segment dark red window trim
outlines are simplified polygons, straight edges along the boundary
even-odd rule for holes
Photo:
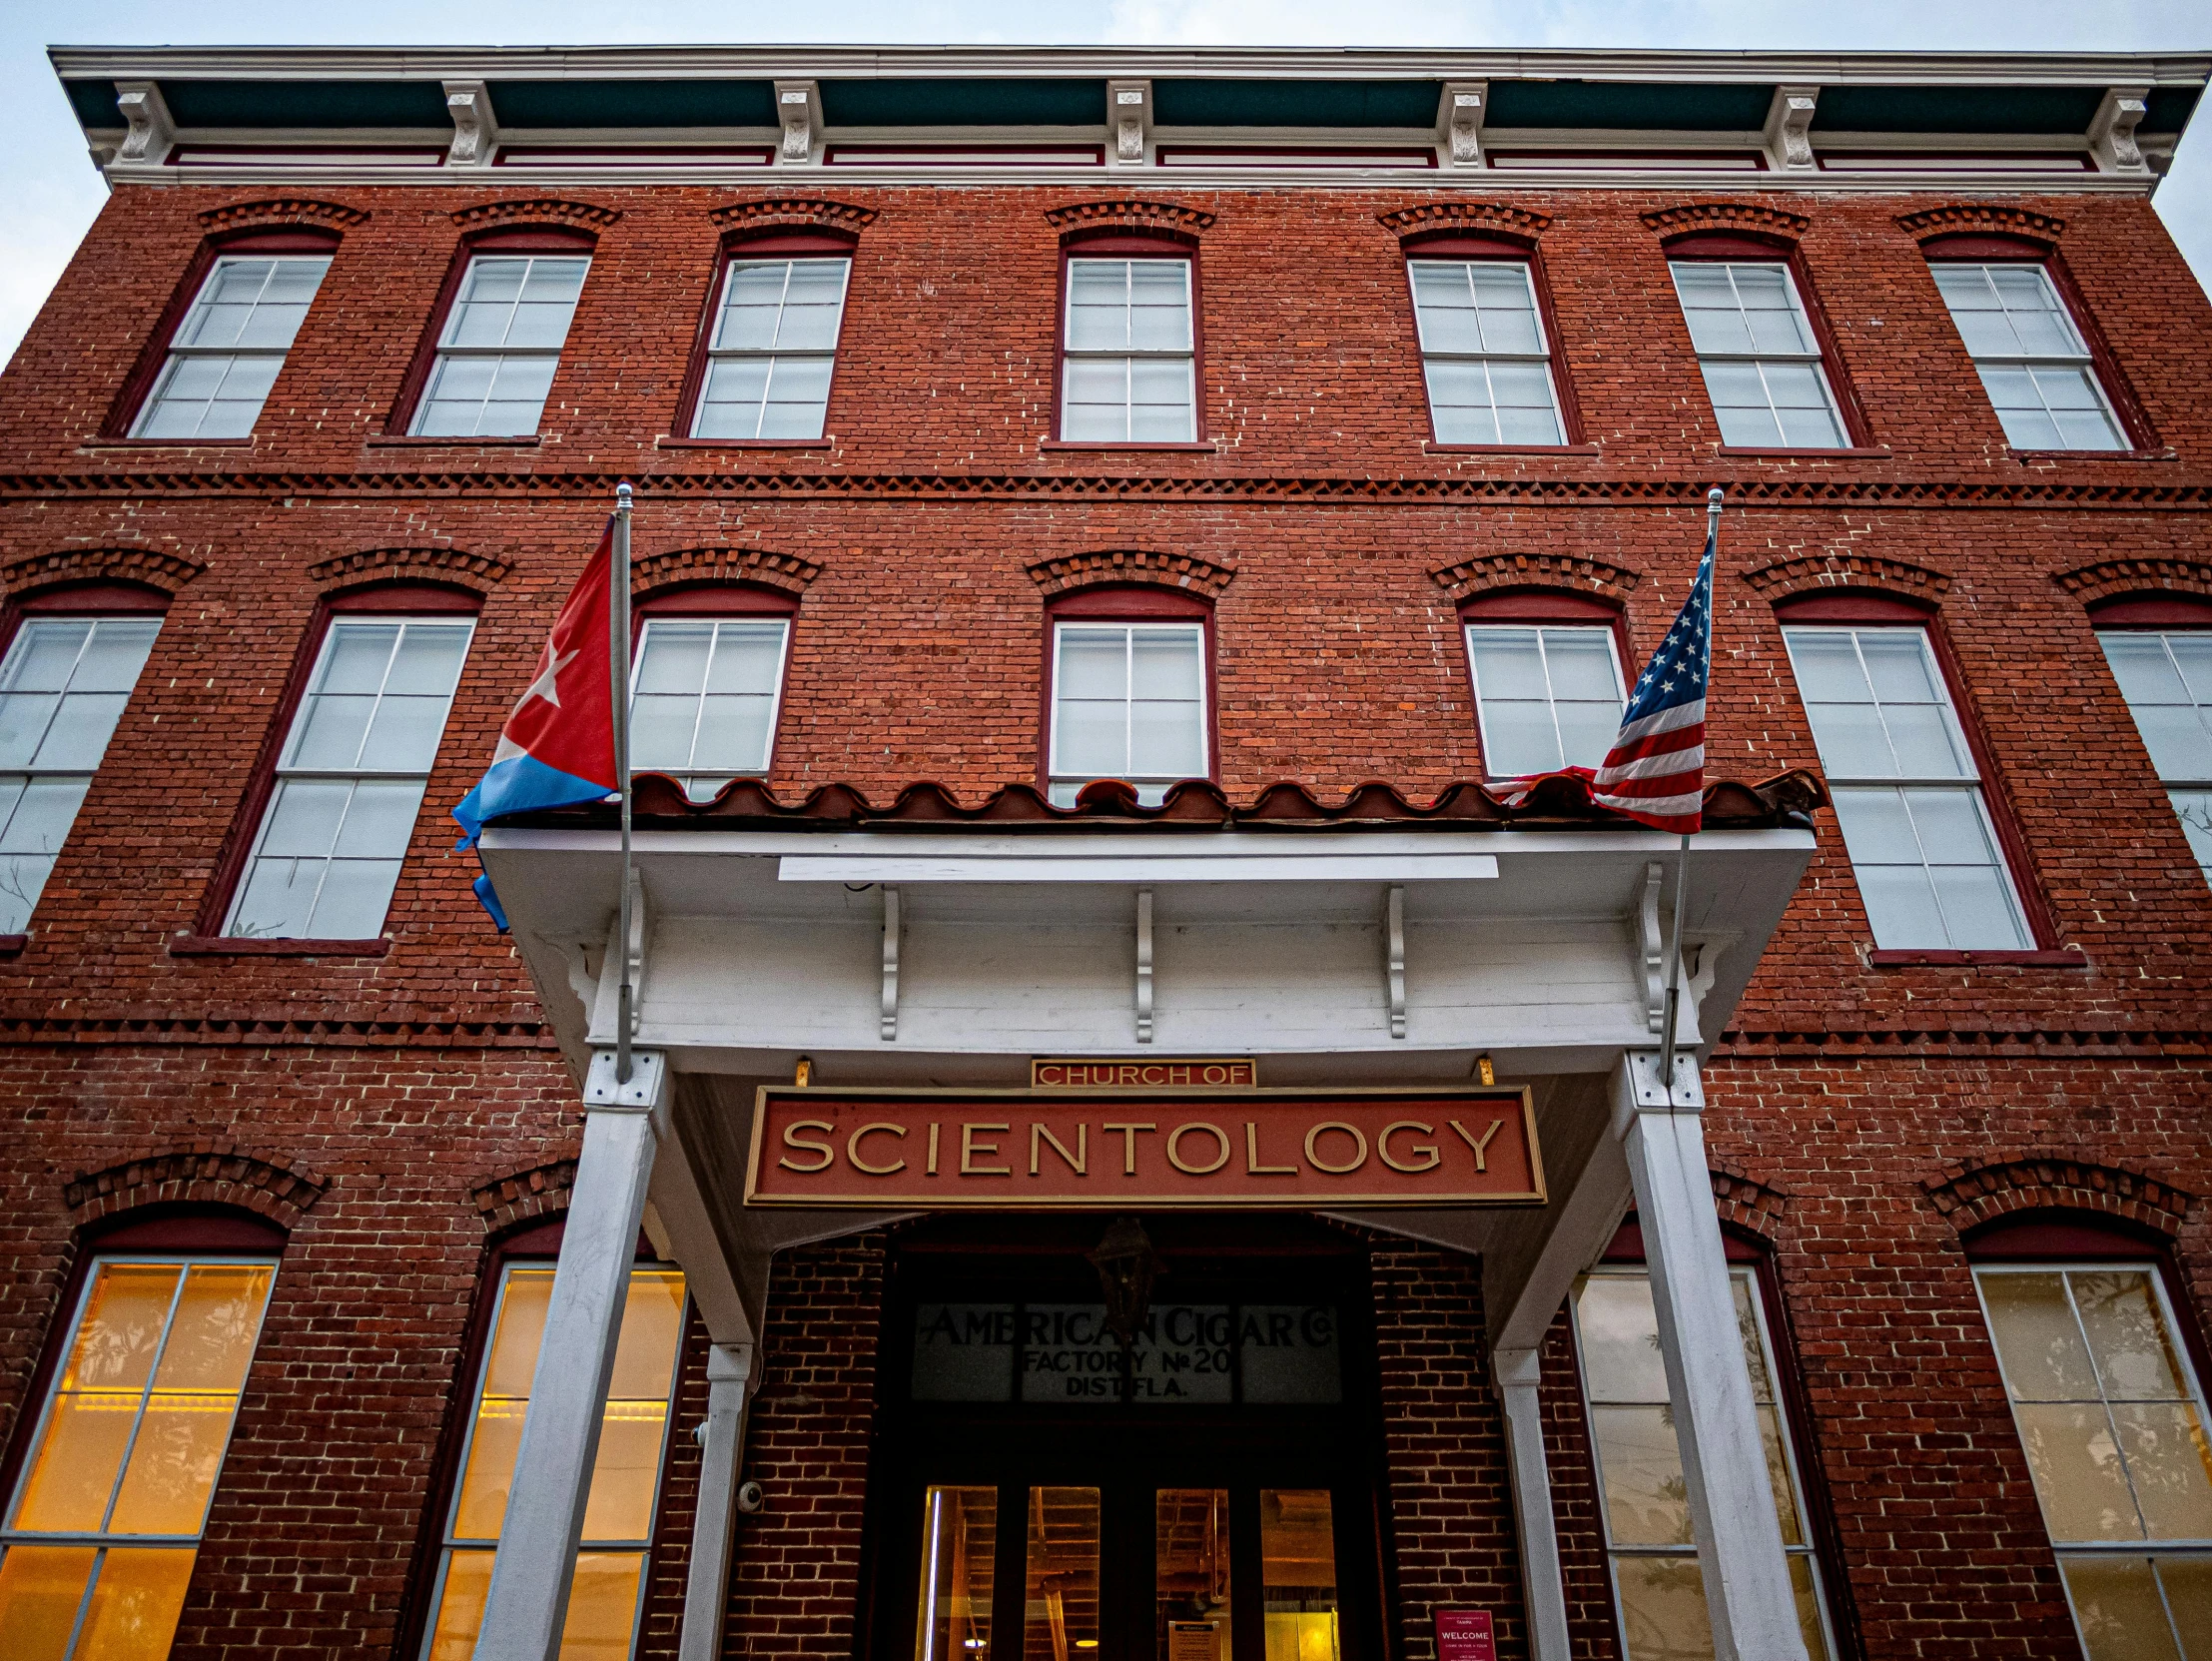
[[[1220,782],[1219,708],[1214,607],[1208,600],[1185,591],[1131,584],[1088,587],[1049,598],[1043,616],[1040,722],[1036,777],[1040,795],[1050,792],[1056,662],[1055,640],[1058,622],[1087,620],[1108,622],[1197,621],[1201,626],[1205,703],[1207,780]]]
[[[1668,239],[1661,245],[1668,261],[1752,261],[1784,264],[1789,271],[1821,353],[1823,366],[1843,419],[1847,449],[1882,452],[1877,442],[1801,246],[1793,240],[1747,231],[1694,232]],[[1799,455],[1810,451],[1794,447],[1781,453]]]
[[[2062,254],[2053,243],[2025,235],[1964,233],[1930,238],[1919,246],[1927,262],[2037,265],[2044,269],[2089,352],[2092,370],[2112,407],[2130,446],[2137,451],[2157,451],[2162,443],[2148,415]],[[2091,451],[2038,452],[2093,458],[2112,453]]]
[[[9,1504],[55,1375],[64,1360],[63,1347],[94,1265],[102,1255],[128,1253],[258,1254],[281,1257],[289,1241],[285,1229],[252,1211],[217,1203],[167,1202],[133,1208],[89,1224],[77,1231],[59,1292],[50,1309],[46,1333],[0,1462],[0,1508]]]
[[[473,257],[479,254],[561,253],[588,256],[595,253],[597,237],[589,232],[562,227],[524,226],[500,227],[466,234],[458,240],[428,312],[424,328],[384,422],[382,438],[408,437],[411,420],[435,361],[439,339]],[[442,440],[453,444],[477,441],[467,437],[452,437]]]
[[[1104,228],[1067,233],[1062,242],[1052,341],[1054,370],[1051,447],[1082,450],[1180,448],[1214,448],[1207,421],[1201,266],[1196,239],[1169,231],[1135,232]],[[1063,435],[1063,386],[1066,365],[1070,262],[1075,258],[1146,258],[1187,261],[1189,269],[1193,382],[1193,438],[1187,441],[1104,440],[1070,440]]]
[[[446,1514],[453,1497],[476,1384],[488,1342],[500,1281],[508,1263],[557,1259],[564,1238],[565,1217],[527,1222],[486,1243],[477,1265],[475,1287],[434,1450],[426,1496],[398,1614],[397,1628],[402,1640],[392,1654],[409,1657],[419,1653],[431,1614],[430,1598],[435,1589]],[[661,1486],[655,1502],[654,1544],[648,1551],[645,1578],[649,1582],[662,1547],[664,1510],[668,1503],[667,1475],[675,1450],[675,1424],[671,1422],[664,1452]],[[699,1314],[687,1291],[687,1311],[676,1360],[679,1378]],[[660,1261],[648,1240],[641,1234],[634,1261]]]
[[[311,956],[321,958],[385,956],[389,949],[389,935],[366,941],[265,940],[218,935],[274,789],[277,762],[334,617],[343,614],[372,613],[473,615],[480,610],[483,596],[470,589],[428,581],[380,581],[323,595],[312,614],[270,720],[236,812],[217,854],[213,876],[191,933],[171,937],[171,956]]]
[[[165,616],[174,597],[165,590],[125,579],[96,578],[57,581],[11,597],[0,608],[0,660],[5,656],[23,622],[30,616],[46,617],[136,615]]]
[[[1562,445],[1512,445],[1516,449],[1548,451],[1586,445],[1585,429],[1541,250],[1537,241],[1499,233],[1477,235],[1448,232],[1416,233],[1400,240],[1403,260],[1482,261],[1523,265],[1527,268],[1545,338],[1564,438]],[[1417,322],[1413,317],[1409,275],[1408,320],[1413,330],[1413,352],[1417,364],[1421,357]],[[1430,447],[1457,449],[1435,436],[1434,409],[1430,410]],[[1428,401],[1424,376],[1424,405]]]
[[[2163,629],[2212,627],[2212,598],[2183,593],[2132,593],[2093,603],[2087,610],[2092,625],[2095,629]]]
[[[101,440],[127,441],[130,430],[168,358],[170,345],[220,256],[251,253],[299,253],[336,255],[342,240],[340,233],[307,227],[213,234],[203,239],[194,251],[95,434]]]
[[[680,387],[669,438],[681,442],[733,447],[827,444],[831,428],[826,404],[823,438],[813,440],[763,439],[694,439],[691,434],[706,374],[712,330],[729,269],[734,262],[759,258],[856,257],[858,236],[824,228],[807,229],[765,228],[751,232],[737,230],[724,235],[712,266],[691,351]],[[839,346],[833,357],[829,400],[835,401],[844,341],[841,322]],[[849,273],[845,304],[850,307],[853,282]]]
[[[2087,961],[2076,951],[2061,947],[2056,920],[1973,700],[1966,677],[1938,613],[1887,594],[1858,590],[1830,591],[1787,597],[1773,608],[1782,627],[1820,623],[1915,627],[1924,631],[1979,776],[1978,782],[2033,945],[2029,951],[1961,951],[1927,948],[1868,948],[1872,966],[2007,964],[2047,967],[2084,967]]]
[[[1719,1224],[1727,1262],[1751,1267],[1772,1345],[1779,1392],[1795,1449],[1801,1497],[1826,1595],[1830,1629],[1842,1657],[1861,1657],[1864,1652],[1832,1496],[1815,1435],[1817,1422],[1781,1283],[1781,1275],[1772,1244],[1725,1221]],[[1601,1263],[1646,1266],[1648,1261],[1640,1223],[1632,1212],[1601,1255]]]

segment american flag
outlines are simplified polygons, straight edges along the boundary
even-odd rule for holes
[[[1710,534],[1689,595],[1667,636],[1636,683],[1611,748],[1598,769],[1568,768],[1565,772],[1588,782],[1595,802],[1656,829],[1689,834],[1701,829],[1716,523]],[[1498,792],[1507,805],[1518,805],[1542,779],[1561,775],[1545,774],[1509,780]]]

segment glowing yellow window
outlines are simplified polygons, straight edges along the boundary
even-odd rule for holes
[[[10,1661],[161,1661],[168,1653],[270,1294],[276,1266],[267,1260],[110,1257],[95,1262],[0,1540],[0,1629]]]
[[[683,1322],[685,1277],[676,1269],[640,1266],[631,1274],[561,1647],[561,1661],[626,1661],[634,1646]],[[552,1264],[522,1263],[504,1269],[489,1343],[477,1385],[460,1479],[447,1518],[433,1621],[423,1649],[426,1661],[468,1661],[474,1653],[541,1342],[554,1273]]]

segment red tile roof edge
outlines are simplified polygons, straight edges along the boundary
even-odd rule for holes
[[[765,829],[966,828],[1062,830],[1154,827],[1169,829],[1434,828],[1467,830],[1634,828],[1634,822],[1596,804],[1585,781],[1564,774],[1543,781],[1518,806],[1507,806],[1491,788],[1473,780],[1450,784],[1425,806],[1409,801],[1395,786],[1378,781],[1358,785],[1334,806],[1326,805],[1303,785],[1286,781],[1267,786],[1241,806],[1210,781],[1187,781],[1170,787],[1160,806],[1139,806],[1132,785],[1111,779],[1086,785],[1073,808],[1057,808],[1029,784],[1008,785],[970,806],[941,784],[925,780],[905,786],[888,806],[878,806],[851,784],[835,783],[816,788],[797,804],[785,803],[759,779],[734,779],[708,801],[690,801],[674,778],[645,773],[636,779],[633,820],[641,829]],[[1810,771],[1794,769],[1755,783],[1724,779],[1706,786],[1703,817],[1707,829],[1810,828],[1813,811],[1831,804],[1825,783]],[[500,824],[598,829],[616,822],[612,806],[603,805],[510,816]]]

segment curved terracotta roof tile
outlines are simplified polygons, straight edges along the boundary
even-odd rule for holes
[[[1498,829],[1618,828],[1630,822],[1594,802],[1586,782],[1566,774],[1546,780],[1511,807],[1477,780],[1452,783],[1424,806],[1408,800],[1398,788],[1382,780],[1359,784],[1332,807],[1296,781],[1275,782],[1240,807],[1209,780],[1172,785],[1159,806],[1139,806],[1134,787],[1116,779],[1087,784],[1073,808],[1057,808],[1029,784],[1008,785],[971,806],[934,780],[906,785],[888,806],[879,807],[850,784],[820,786],[796,803],[784,803],[760,779],[735,779],[708,801],[691,801],[675,779],[649,773],[637,779],[633,812],[639,826],[659,829],[992,827],[1232,829],[1281,827]],[[1713,829],[1803,827],[1831,799],[1819,776],[1795,769],[1758,782],[1716,781],[1704,791],[1705,825]],[[511,817],[507,823],[583,827],[613,823],[613,811],[604,805]]]

